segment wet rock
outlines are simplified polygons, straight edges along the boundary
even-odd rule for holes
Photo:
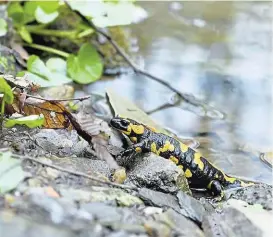
[[[71,189],[73,188],[67,189],[60,189],[60,192],[62,196],[74,201],[81,202],[104,202],[111,201],[115,200],[120,206],[127,206],[138,205],[143,203],[139,198],[129,194],[122,190],[114,188],[101,187],[97,187],[93,186],[88,191],[77,189]]]
[[[53,164],[72,170],[74,170],[88,174],[98,177],[101,177],[102,179],[106,179],[111,176],[111,171],[108,164],[104,161],[100,160],[93,160],[88,158],[80,157],[76,157],[72,159],[70,158],[72,157],[62,158],[52,157],[51,159],[53,163]]]
[[[71,149],[71,153],[77,156],[86,156],[84,155],[88,154],[88,158],[89,157],[94,155],[90,155],[89,151],[88,151],[90,147],[90,146],[87,141],[83,140],[82,140],[78,142],[73,145]]]
[[[60,172],[58,170],[48,167],[46,169],[47,176],[48,178],[53,180],[57,178],[58,177]]]
[[[81,208],[91,214],[94,218],[94,219],[99,221],[100,222],[111,222],[115,223],[132,224],[142,224],[142,222],[144,222],[145,217],[140,215],[139,213],[135,212],[131,209],[124,207],[115,207],[102,203],[89,203],[81,205]]]
[[[139,187],[144,187],[168,193],[171,193],[179,190],[183,190],[184,192],[191,193],[186,179],[183,173],[182,169],[180,169],[173,163],[161,157],[157,156],[151,153],[149,156],[142,159],[137,159],[132,169],[127,172],[127,178],[124,182],[128,184],[133,184]]]
[[[23,200],[20,199],[12,204],[12,207],[20,210],[23,212],[27,213],[31,210],[36,217],[37,215],[37,219],[42,219],[44,218],[51,221],[52,223],[59,224],[64,224],[70,226],[73,224],[73,228],[79,228],[84,225],[88,222],[92,220],[93,218],[89,213],[81,209],[78,209],[74,203],[67,199],[61,198],[53,198],[44,194],[44,190],[40,188],[34,188],[29,190],[28,194],[25,196]]]
[[[272,211],[268,211],[264,210],[260,204],[253,205],[249,205],[243,201],[234,199],[230,199],[224,206],[225,206],[221,214],[217,213],[212,214],[207,216],[204,221],[202,226],[207,236],[232,236],[237,237],[251,236],[255,237],[262,236],[267,237],[272,236],[272,221],[273,215]]]
[[[99,224],[95,223],[88,223],[83,227],[74,230],[72,226],[67,226],[54,224],[44,220],[39,220],[31,215],[26,215],[20,214],[20,216],[14,214],[14,213],[7,211],[2,211],[0,214],[0,236],[11,237],[35,237],[38,235],[41,237],[53,237],[51,236],[70,237],[82,236],[87,237],[99,237],[106,236],[110,231],[103,227]]]
[[[250,186],[242,189],[234,190],[228,190],[226,193],[227,197],[241,200],[245,201],[249,204],[261,204],[265,209],[272,210],[273,205],[272,186],[272,185],[263,184],[259,184],[259,185]]]
[[[193,222],[184,216],[178,213],[172,209],[168,209],[166,212],[154,216],[155,220],[165,223],[173,229],[176,234],[183,236],[199,237],[203,237],[204,235],[200,228]]]
[[[65,85],[51,87],[45,88],[40,88],[39,92],[40,96],[47,98],[54,99],[66,99],[73,98],[74,94],[74,87],[70,85],[67,85],[63,84]]]
[[[201,203],[193,198],[185,194],[182,194],[181,190],[177,195],[178,196],[173,196],[173,195],[151,190],[144,188],[143,188],[139,190],[138,195],[144,202],[147,205],[165,208],[171,208],[177,212],[188,217],[197,222],[200,223],[202,222],[204,214],[205,214],[205,210]]]
[[[172,233],[172,229],[168,226],[166,224],[154,221],[147,221],[144,225],[145,228],[149,236],[163,236],[161,237],[174,236],[170,233]]]
[[[37,144],[41,147],[48,152],[52,154],[61,155],[67,155],[72,154],[71,151],[72,146],[73,146],[76,141],[74,140],[73,133],[65,132],[67,133],[62,133],[58,131],[51,129],[42,129],[41,131],[34,135],[34,139],[35,139]]]
[[[182,213],[183,214],[186,216],[187,216],[193,220],[198,221],[196,222],[201,223],[205,214],[205,209],[201,203],[197,200],[186,194],[181,191],[179,191],[176,196],[177,197],[180,208],[183,210]]]
[[[179,203],[177,201],[176,197],[170,194],[166,194],[161,192],[151,190],[149,189],[143,188],[138,191],[138,195],[140,199],[142,199],[145,204],[151,206],[162,207],[169,207],[177,211],[178,210],[180,209]]]
[[[70,230],[63,227],[57,226],[52,226],[48,224],[44,223],[38,223],[34,220],[29,219],[16,216],[15,215],[9,212],[3,211],[0,214],[0,236],[11,237],[33,237],[37,236],[37,234],[41,237],[48,237],[52,236],[65,237],[74,237],[79,236],[75,233],[74,233]]]

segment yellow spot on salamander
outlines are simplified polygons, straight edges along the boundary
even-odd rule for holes
[[[225,172],[222,172],[224,176],[224,179],[229,182],[232,183],[233,183],[238,179],[236,178],[227,176],[227,175],[223,173]]]
[[[208,189],[211,189],[211,186],[213,181],[211,181],[207,186]]]
[[[136,147],[135,150],[138,154],[139,153],[143,150],[139,147]]]
[[[135,125],[131,124],[130,126],[133,132],[137,134],[143,134],[145,130],[144,126],[142,125]]]
[[[199,152],[195,152],[194,155],[194,163],[197,164],[199,169],[203,171],[204,167],[204,163],[202,162],[200,158],[201,158],[201,154]]]
[[[187,178],[188,178],[192,177],[192,173],[188,168],[185,172],[186,179]]]
[[[157,153],[156,143],[154,141],[151,145],[151,152],[155,153],[156,155]]]
[[[132,130],[131,131],[131,126],[128,126],[127,131],[120,131],[123,133],[127,135],[128,137],[130,135]]]
[[[180,148],[183,153],[186,153],[184,152],[188,151],[188,146],[180,142]]]
[[[178,164],[179,160],[175,157],[174,156],[170,156],[170,158],[169,159],[176,164]]]
[[[170,143],[171,142],[167,140],[164,145],[164,146],[159,148],[159,149],[156,148],[156,144],[154,143],[151,144],[151,151],[156,154],[159,155],[161,155],[159,154],[165,152],[169,151],[173,152],[175,148],[174,149],[174,145]]]
[[[130,140],[133,142],[137,142],[137,137],[130,137]]]

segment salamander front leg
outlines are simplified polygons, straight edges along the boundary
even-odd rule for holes
[[[224,192],[222,186],[218,180],[213,180],[213,182],[212,180],[208,186],[208,189],[213,196],[215,196],[214,200],[216,201],[220,201],[223,200],[224,196]]]
[[[147,150],[147,144],[148,144],[147,140],[144,140],[139,143],[134,144],[131,146],[130,146],[125,150],[123,151],[118,155],[123,157],[125,156],[129,156],[133,154],[134,153],[136,153],[147,152],[148,148]]]

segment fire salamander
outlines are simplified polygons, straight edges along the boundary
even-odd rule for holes
[[[255,184],[254,183],[241,180],[230,176],[226,174],[203,157],[202,157],[200,153],[192,149],[178,140],[162,133],[159,133],[145,125],[130,119],[117,116],[111,119],[110,124],[111,126],[129,138],[133,144],[120,154],[122,156],[128,156],[135,152],[140,153],[152,152],[175,163],[178,167],[182,168],[191,188],[206,188],[213,196],[217,196],[221,200],[224,196],[223,188],[244,187]]]

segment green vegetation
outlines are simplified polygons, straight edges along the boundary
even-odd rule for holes
[[[95,31],[88,22],[89,20],[98,27],[108,27],[131,24],[133,19],[133,12],[138,7],[131,1],[86,1],[82,2],[74,1],[52,1],[48,2],[38,1],[27,1],[23,2],[18,1],[14,2],[10,2],[8,8],[8,15],[12,20],[14,28],[22,41],[23,46],[33,49],[38,49],[38,52],[44,52],[40,55],[33,55],[29,57],[27,64],[28,79],[38,84],[42,87],[54,86],[74,81],[81,84],[87,84],[100,79],[103,72],[103,61],[100,57],[96,49],[91,42],[94,35]],[[61,58],[54,62],[62,65],[62,71],[51,70],[46,63],[42,62],[44,58],[50,57],[54,54]],[[57,39],[69,40],[76,47],[70,52],[65,52],[65,50],[56,47]],[[0,35],[5,33],[6,21],[0,21]],[[48,37],[52,42],[41,43],[41,37]],[[66,26],[56,27],[64,19],[67,24]],[[87,21],[78,16],[74,11],[79,12],[82,16],[86,17]],[[19,74],[21,75],[27,71],[25,71]]]

